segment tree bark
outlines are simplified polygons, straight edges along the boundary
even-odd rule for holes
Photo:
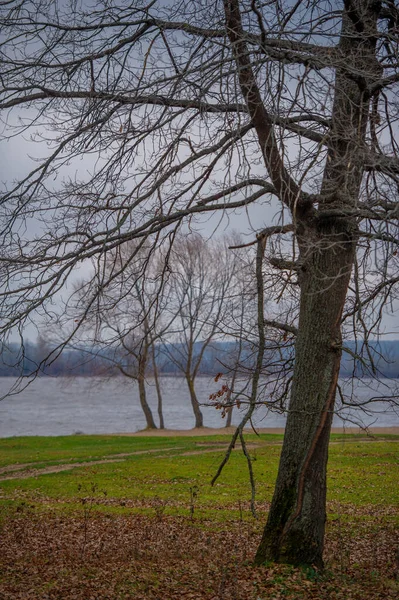
[[[322,558],[326,512],[326,469],[328,454],[328,445],[341,357],[341,343],[340,322],[353,262],[355,243],[342,233],[342,245],[314,251],[311,270],[304,275],[302,282],[298,337],[296,343],[296,358],[289,410],[277,482],[268,520],[255,559],[258,564],[268,560],[298,564],[322,565]]]
[[[227,417],[225,425],[226,428],[228,428],[231,426],[232,422],[232,418],[233,406],[232,406],[227,409]]]
[[[342,54],[342,66],[336,73],[330,142],[320,197],[318,213],[306,216],[298,214],[296,230],[302,266],[298,279],[301,287],[300,309],[292,389],[285,435],[276,486],[268,519],[255,559],[257,564],[269,561],[322,566],[326,512],[326,473],[329,440],[341,357],[341,319],[356,251],[357,227],[355,220],[345,217],[323,216],[323,210],[357,206],[364,166],[363,152],[370,100],[366,86],[380,75],[375,55],[377,18],[379,3],[371,0],[354,0],[344,5],[340,46]],[[354,76],[356,69],[360,76]]]
[[[238,363],[241,352],[241,349],[239,355],[237,362],[237,364],[234,370],[228,393],[226,400],[229,403],[234,392],[236,377],[237,375]],[[232,414],[234,406],[232,405],[228,407],[227,412],[227,417],[225,426],[226,428],[231,426],[232,422]],[[241,337],[240,339],[240,347],[241,345]]]

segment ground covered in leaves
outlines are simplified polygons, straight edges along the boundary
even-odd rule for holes
[[[248,436],[248,447],[257,483],[256,520],[250,511],[247,463],[241,452],[235,452],[215,486],[209,486],[227,446],[228,436],[179,438],[119,438],[115,436],[72,436],[56,438],[13,438],[0,440],[0,600],[161,600],[187,599],[210,600],[395,600],[399,597],[398,502],[397,470],[399,453],[398,436],[333,436],[328,471],[328,513],[324,572],[271,564],[255,568],[252,563],[271,500],[281,447],[282,435]]]
[[[136,600],[177,599],[231,600],[324,599],[334,600],[397,599],[399,594],[399,587],[395,548],[395,528],[374,511],[368,525],[357,510],[349,525],[344,517],[329,521],[325,556],[326,570],[322,573],[278,565],[252,566],[251,562],[259,538],[260,524],[248,521],[233,521],[222,524],[206,520],[150,515],[107,515],[83,513],[76,516],[43,515],[29,514],[29,507],[3,524],[0,563],[0,596],[1,600],[16,599]]]

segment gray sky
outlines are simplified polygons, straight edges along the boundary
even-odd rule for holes
[[[281,206],[266,197],[249,207],[248,211],[241,209],[234,213],[224,214],[207,213],[196,218],[195,226],[205,237],[217,234],[227,233],[236,230],[244,236],[245,241],[250,241],[254,239],[256,233],[264,227],[276,223],[281,216]],[[0,179],[5,183],[24,176],[37,165],[30,157],[44,156],[50,152],[45,143],[36,144],[28,140],[32,132],[28,131],[3,144],[2,151],[2,159],[0,167]],[[74,159],[69,166],[65,166],[61,169],[57,178],[53,183],[55,189],[62,184],[63,177],[68,176],[74,177],[75,173],[82,175],[88,170],[93,169],[94,159],[84,155],[84,159]],[[399,322],[398,313],[391,314],[388,307],[383,322],[383,330],[391,337],[399,337]],[[265,177],[265,171],[262,164],[251,164],[248,171],[253,176]],[[29,229],[28,234],[32,236],[40,234],[41,230],[39,223],[32,218],[29,222]],[[81,277],[89,272],[90,266],[87,262],[74,272],[74,277]],[[285,151],[297,155],[298,148],[291,147],[289,142]],[[235,178],[235,165],[233,160],[229,167],[233,181]],[[23,112],[18,109],[15,113],[23,117]],[[29,108],[25,114],[29,116]],[[4,119],[9,115],[2,115]],[[141,113],[136,117],[141,118]],[[295,161],[290,164],[294,165]],[[303,144],[303,148],[307,145]]]
[[[278,203],[269,200],[256,203],[247,208],[227,214],[206,213],[195,220],[195,228],[204,236],[220,235],[234,231],[241,233],[245,241],[252,241],[255,237],[255,232],[276,221],[282,211]],[[7,182],[8,184],[14,180],[24,176],[35,167],[36,163],[33,158],[43,156],[47,150],[44,143],[37,143],[30,141],[25,134],[3,143],[2,158],[0,169],[0,176],[2,183]],[[391,312],[390,307],[385,308],[382,330],[385,339],[399,339],[399,304],[396,301]],[[71,176],[76,172],[83,173],[93,167],[93,160],[85,158],[67,167],[60,173],[58,180],[62,181],[63,176]],[[75,271],[75,280],[88,276],[91,271],[91,265],[87,263],[82,265]],[[25,331],[27,337],[33,340],[37,338],[37,329],[31,324]],[[40,233],[40,227],[34,227],[34,221],[30,221],[28,235],[34,235]],[[13,335],[12,340],[17,341],[17,337]]]

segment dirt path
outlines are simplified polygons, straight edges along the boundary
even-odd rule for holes
[[[35,463],[9,465],[4,467],[0,468],[0,482],[13,479],[23,479],[44,474],[55,473],[72,469],[77,468],[109,463],[120,462],[124,461],[127,458],[136,455],[175,451],[183,448],[181,445],[173,448],[151,449],[126,453],[111,455],[107,458],[101,459],[94,459],[90,461],[68,463],[64,463],[41,468],[35,468]],[[11,470],[12,474],[7,475]]]
[[[35,468],[33,464],[15,464],[0,468],[0,482],[9,480],[30,478],[42,475],[56,473],[77,468],[89,467],[109,463],[122,462],[127,458],[132,456],[155,453],[163,454],[168,451],[168,457],[185,456],[190,456],[226,450],[228,445],[222,443],[212,444],[211,448],[208,447],[196,450],[192,450],[177,454],[169,454],[169,452],[178,450],[184,448],[178,446],[171,448],[152,449],[114,455],[108,457],[103,459],[94,459],[90,461],[59,464],[41,468]],[[254,449],[260,446],[257,444],[247,444],[247,449]]]
[[[19,479],[25,479],[42,475],[66,471],[77,468],[81,468],[110,463],[123,462],[126,458],[137,455],[167,452],[169,457],[178,456],[188,456],[204,454],[227,449],[227,443],[216,441],[198,442],[198,450],[193,450],[173,455],[168,452],[179,450],[183,447],[151,449],[113,455],[105,458],[81,462],[59,464],[41,468],[35,468],[34,463],[8,465],[0,468],[0,481]],[[231,436],[236,427],[214,429],[204,427],[187,430],[147,430],[129,434],[124,433],[115,435],[142,437],[187,437],[221,435]],[[359,441],[367,441],[371,438],[365,437],[365,431],[357,427],[344,429],[340,428],[333,428],[332,433],[346,433],[359,435]],[[376,434],[399,435],[399,427],[390,427],[388,428],[373,428],[366,433],[371,435]],[[282,434],[285,430],[279,428],[269,429],[263,428],[256,431],[260,433]],[[256,449],[266,444],[251,443],[246,445],[248,449]],[[239,444],[234,450],[241,449]]]

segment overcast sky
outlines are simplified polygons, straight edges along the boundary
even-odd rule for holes
[[[281,206],[265,197],[265,199],[250,206],[247,212],[244,208],[235,213],[224,214],[206,213],[196,220],[196,227],[205,237],[213,235],[227,233],[235,230],[245,236],[245,241],[252,241],[259,230],[277,221],[281,215]],[[31,132],[27,131],[26,133],[10,140],[2,145],[2,158],[0,166],[0,178],[2,182],[10,184],[11,181],[25,176],[38,164],[34,162],[33,157],[42,157],[50,152],[45,144],[36,144],[28,140]],[[81,160],[74,160],[70,166],[63,168],[53,186],[60,185],[64,176],[74,176],[76,172],[81,176],[93,167],[94,159],[86,156]],[[387,334],[387,338],[399,338],[399,317],[397,312],[392,314],[388,308],[383,323],[383,332]],[[265,176],[263,165],[251,165],[251,175]],[[30,230],[27,234],[34,235],[40,233],[40,226],[31,219],[29,223]],[[75,277],[82,277],[89,268],[88,263],[75,272]],[[30,337],[36,338],[36,332],[29,329],[28,333]],[[230,167],[234,171],[234,162]],[[290,152],[290,147],[285,149]]]
[[[268,202],[254,204],[246,210],[242,209],[234,213],[225,214],[205,213],[196,222],[197,230],[205,236],[220,235],[234,230],[240,232],[244,237],[245,241],[252,241],[255,237],[255,232],[274,222],[281,211],[277,202],[271,203],[268,198]],[[3,144],[2,157],[0,169],[1,182],[8,184],[14,180],[24,176],[35,167],[34,157],[43,156],[47,150],[44,144],[35,143],[29,140],[27,134],[14,138]],[[399,311],[398,303],[395,303],[393,312],[388,306],[385,312],[382,329],[385,339],[399,339]],[[83,158],[60,173],[59,181],[66,175],[74,175],[78,168],[81,174],[92,166],[92,160]],[[76,270],[75,278],[81,278],[89,274],[91,267],[87,264]],[[34,341],[37,336],[37,329],[32,325],[26,329],[27,337]],[[33,231],[34,225],[31,221],[29,235],[37,234],[40,229]],[[13,335],[14,342],[19,338]]]

